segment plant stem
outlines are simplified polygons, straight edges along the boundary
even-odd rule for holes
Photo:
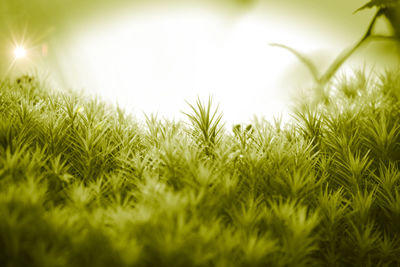
[[[318,81],[319,85],[325,85],[332,77],[337,71],[344,62],[359,48],[362,44],[368,40],[371,35],[372,30],[377,18],[381,15],[382,15],[382,11],[378,10],[371,21],[365,33],[362,37],[354,46],[349,49],[344,50],[335,60],[330,66],[324,74],[325,75],[322,75]]]

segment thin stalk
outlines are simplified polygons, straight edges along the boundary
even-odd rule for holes
[[[371,34],[377,18],[383,14],[381,9],[376,12],[369,25],[366,31],[359,41],[350,48],[346,49],[339,54],[329,67],[324,74],[320,76],[317,69],[315,65],[309,58],[298,51],[297,50],[285,45],[277,43],[271,43],[270,45],[279,47],[287,50],[293,54],[305,65],[306,65],[312,76],[318,88],[323,89],[324,87],[330,80],[347,59],[360,47],[367,41],[372,37],[375,37]]]
[[[377,18],[381,15],[382,15],[382,11],[378,10],[371,21],[365,33],[362,37],[354,46],[349,49],[344,50],[335,60],[326,71],[318,80],[319,85],[325,85],[332,77],[337,71],[344,62],[360,47],[371,37],[372,30],[375,24]]]

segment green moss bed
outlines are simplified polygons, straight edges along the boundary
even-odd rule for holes
[[[231,128],[222,124],[223,119],[210,101],[188,105],[186,121],[172,121],[152,115],[142,122],[117,107],[107,104],[98,98],[85,96],[74,92],[62,92],[50,89],[45,84],[30,76],[1,80],[0,87],[0,266],[10,267],[19,266],[55,267],[60,266],[157,266],[400,266],[400,71],[391,70],[372,78],[364,74],[336,81],[323,101],[315,104],[299,103],[292,114],[293,119],[285,124],[277,120],[269,122],[260,118]]]

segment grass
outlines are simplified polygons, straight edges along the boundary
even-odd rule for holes
[[[187,122],[162,120],[152,115],[142,124],[120,109],[106,104],[99,99],[86,97],[72,92],[55,92],[31,77],[23,76],[16,80],[5,80],[0,84],[0,261],[2,266],[303,266],[400,266],[400,125],[400,71],[391,70],[374,79],[359,73],[353,77],[342,77],[332,84],[330,99],[316,106],[301,102],[293,115],[293,121],[284,125],[277,119],[274,124],[258,118],[247,125],[235,125],[231,131],[224,126],[219,111],[212,106],[211,100],[188,105]]]

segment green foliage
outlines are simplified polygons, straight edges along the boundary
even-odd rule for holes
[[[188,103],[188,104],[192,110],[193,114],[183,113],[189,118],[193,128],[192,131],[193,136],[197,139],[199,143],[204,149],[206,155],[211,155],[215,145],[219,144],[220,138],[219,136],[222,129],[221,121],[222,119],[222,114],[218,114],[218,106],[212,114],[211,109],[212,103],[212,99],[210,96],[207,104],[202,103],[200,99],[197,100],[196,107]]]
[[[29,76],[2,82],[0,93],[0,263],[7,266],[398,266],[400,257],[400,187],[399,71],[391,70],[374,79],[361,71],[350,77],[340,77],[331,86],[328,100],[316,106],[301,102],[293,114],[294,120],[284,125],[278,118],[273,123],[257,118],[248,125],[235,125],[230,133],[225,129],[217,109],[213,110],[211,97],[205,105],[199,99],[186,115],[190,124],[158,119],[156,115],[147,116],[144,124],[137,122],[119,108],[110,107],[98,99],[87,98],[72,92],[53,92]]]

